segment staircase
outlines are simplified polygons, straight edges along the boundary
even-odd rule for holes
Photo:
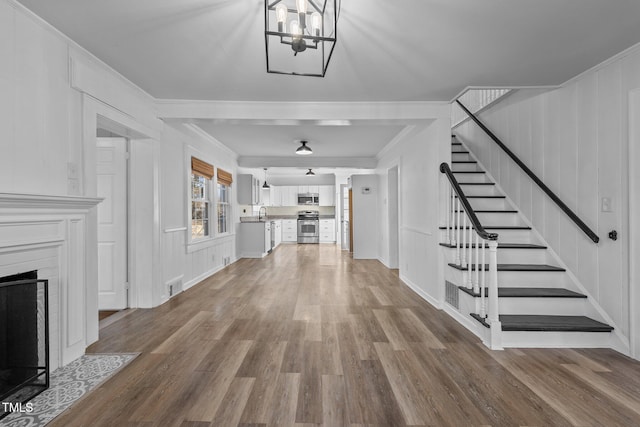
[[[498,233],[497,254],[497,301],[501,333],[498,345],[494,344],[490,347],[614,347],[613,328],[604,322],[597,307],[580,291],[570,275],[526,220],[498,189],[468,150],[453,137],[451,171],[485,232]],[[491,297],[489,287],[479,288],[477,270],[489,271],[490,266],[473,255],[470,249],[488,247],[487,241],[482,240],[473,244],[470,237],[463,242],[460,236],[469,233],[470,222],[458,225],[454,233],[447,219],[447,227],[441,227],[442,233],[441,242],[448,265],[445,273],[447,301],[446,310],[482,338],[488,346],[495,332],[489,333],[490,321],[482,314],[486,307],[480,303],[481,296]],[[449,208],[452,217],[466,214],[457,202],[458,197],[452,190]],[[467,252],[472,263],[461,260]]]

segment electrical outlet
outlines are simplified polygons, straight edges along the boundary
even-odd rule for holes
[[[613,200],[609,197],[603,197],[601,201],[601,211],[604,212],[613,212],[612,201]]]

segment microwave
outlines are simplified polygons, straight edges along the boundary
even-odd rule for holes
[[[298,193],[298,205],[319,205],[319,194],[317,193]]]

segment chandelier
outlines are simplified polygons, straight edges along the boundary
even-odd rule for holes
[[[337,39],[337,29],[336,25],[339,11],[335,4],[340,0],[265,0],[265,39],[267,72],[279,74],[324,77]]]

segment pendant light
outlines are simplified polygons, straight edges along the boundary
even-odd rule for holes
[[[306,176],[313,176],[316,174],[312,171],[313,170],[309,168],[307,174],[306,172]]]
[[[297,148],[296,153],[296,154],[301,155],[311,155],[313,152],[311,148],[306,145],[307,143],[308,142],[303,140],[299,142],[302,144],[301,146]]]
[[[265,179],[264,183],[262,187],[264,189],[269,189],[270,187],[268,183],[267,182],[267,168],[263,168],[264,170]]]

